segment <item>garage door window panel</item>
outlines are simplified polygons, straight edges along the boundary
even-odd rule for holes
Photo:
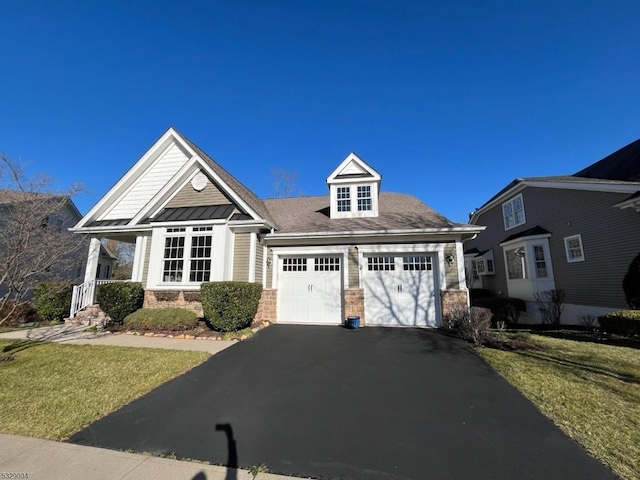
[[[423,256],[413,256],[411,257],[403,257],[403,270],[407,271],[418,270],[432,270],[432,264],[431,257]]]
[[[320,257],[315,259],[314,266],[314,271],[340,271],[340,257]]]
[[[367,267],[369,271],[395,271],[395,261],[394,257],[369,257],[367,260]]]
[[[286,272],[303,271],[307,271],[307,258],[283,258],[283,271]]]

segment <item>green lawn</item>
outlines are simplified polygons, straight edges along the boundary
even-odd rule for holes
[[[0,340],[0,352],[19,345],[28,347],[13,349],[15,360],[0,362],[0,432],[58,440],[65,439],[89,424],[128,403],[170,379],[207,360],[209,353],[197,352],[105,346],[65,345],[50,343],[37,344],[16,340]]]
[[[506,351],[484,348],[477,350],[483,358],[569,435],[624,479],[640,479],[640,350],[592,343],[555,339],[533,334],[534,343],[543,346],[544,350]]]

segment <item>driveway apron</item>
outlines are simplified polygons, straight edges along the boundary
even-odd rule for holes
[[[71,443],[156,454],[167,454],[245,469],[264,462],[272,473],[327,479],[592,479],[617,478],[568,437],[476,355],[466,343],[434,330],[368,327],[353,331],[339,327],[275,325],[209,359],[208,361],[84,429],[70,439]]]

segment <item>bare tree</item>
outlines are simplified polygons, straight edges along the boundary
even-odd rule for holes
[[[109,252],[116,256],[116,263],[113,270],[112,278],[116,280],[127,280],[131,278],[135,253],[135,244],[119,241],[112,239],[107,239],[104,243]]]
[[[86,244],[84,236],[72,234],[67,230],[76,220],[71,216],[70,197],[82,191],[81,184],[75,184],[65,191],[55,191],[52,187],[52,179],[45,175],[27,176],[21,166],[4,154],[0,155],[0,326],[21,306],[27,302],[35,286],[40,282],[66,279],[75,276],[71,273],[78,268],[78,259],[74,254],[81,246]]]
[[[284,198],[298,196],[302,193],[297,186],[298,172],[289,170],[272,168],[270,172],[271,174],[271,184],[273,185],[275,198]]]

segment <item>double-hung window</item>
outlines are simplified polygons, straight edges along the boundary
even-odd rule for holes
[[[372,210],[371,189],[370,184],[365,186],[357,186],[357,203],[358,211],[367,211]]]
[[[571,263],[576,262],[584,261],[585,259],[581,236],[580,234],[564,238],[565,249],[566,253],[567,261]]]
[[[211,277],[212,261],[212,227],[181,227],[177,228],[167,228],[164,245],[162,276],[162,283],[197,283],[209,281]]]
[[[350,187],[337,187],[337,212],[347,212],[351,211]]]
[[[525,223],[525,215],[522,194],[518,195],[502,205],[503,212],[503,216],[505,231]]]
[[[533,248],[534,257],[536,273],[536,278],[547,278],[548,275],[545,257],[543,245],[534,245]]]

